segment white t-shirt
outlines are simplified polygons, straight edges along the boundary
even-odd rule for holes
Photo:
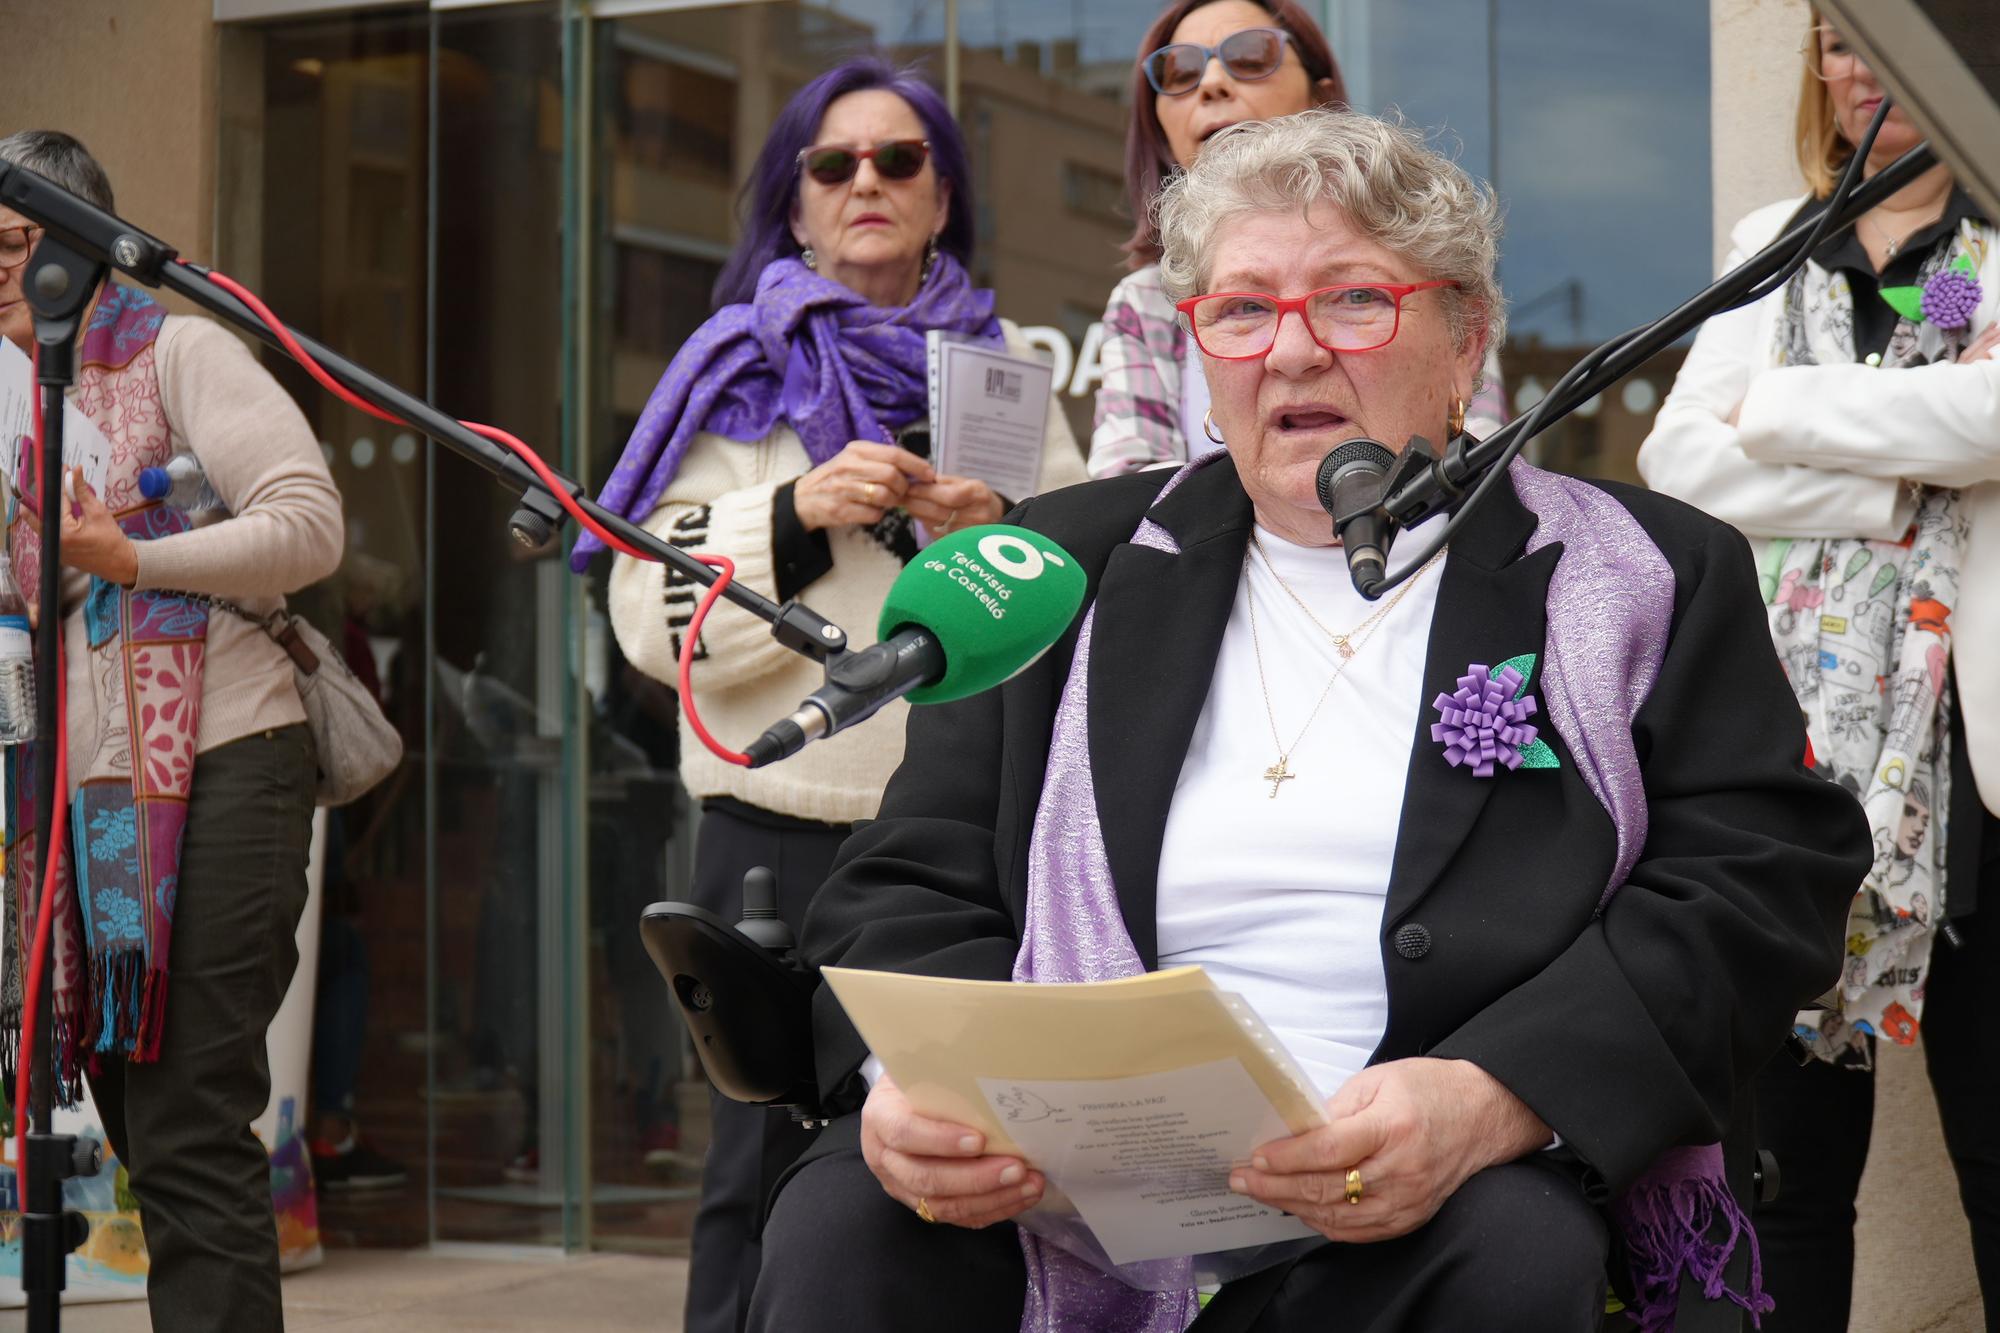
[[[1444,561],[1430,568],[1364,640],[1308,726],[1307,717],[1340,660],[1337,650],[1253,553],[1225,631],[1209,693],[1187,751],[1166,824],[1158,878],[1157,929],[1159,966],[1203,965],[1221,989],[1243,995],[1327,1097],[1365,1064],[1385,1031],[1388,1001],[1379,938],[1421,694],[1431,624]],[[1342,549],[1298,547],[1259,527],[1258,536],[1280,573],[1328,629],[1348,634],[1378,608],[1352,591]],[[1293,777],[1278,785],[1259,777],[1278,760],[1245,599],[1253,590],[1269,694]]]

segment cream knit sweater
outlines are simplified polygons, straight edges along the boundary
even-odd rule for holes
[[[773,503],[778,487],[806,472],[811,464],[795,432],[782,424],[763,440],[746,444],[705,432],[697,437],[661,502],[642,526],[673,544],[732,558],[738,580],[769,595],[774,594]],[[725,795],[787,816],[841,824],[875,816],[883,787],[902,758],[906,705],[898,700],[867,721],[768,767],[749,770],[718,760],[680,720],[681,776],[692,797]],[[725,602],[718,602],[705,623],[691,673],[698,710],[712,736],[737,750],[798,706],[824,680],[820,666],[777,645],[764,622]],[[692,585],[667,578],[663,565],[616,555],[608,595],[612,625],[624,654],[635,666],[660,680],[675,683],[681,636],[697,596]],[[843,527],[827,531],[834,567],[799,593],[804,603],[847,631],[852,649],[872,644],[883,597],[903,567],[865,528]],[[1087,480],[1083,460],[1059,404],[1051,404],[1040,484],[1045,491]],[[1026,348],[1012,325],[1004,325],[1012,351]]]
[[[193,453],[232,515],[199,517],[190,531],[137,543],[138,587],[210,594],[260,613],[283,606],[283,595],[330,575],[340,563],[344,540],[341,500],[313,431],[288,393],[266,372],[243,342],[207,318],[168,316],[155,343],[155,370],[175,453]],[[233,614],[214,609],[207,625],[197,754],[261,730],[305,721],[290,659],[260,628]],[[69,737],[73,756],[81,756],[96,734],[83,607],[89,577],[66,568],[63,587]],[[86,766],[79,761],[70,767],[73,785]]]

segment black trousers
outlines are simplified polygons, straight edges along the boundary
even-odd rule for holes
[[[685,1333],[738,1333],[743,1328],[760,1263],[760,1226],[766,1199],[781,1175],[811,1143],[811,1134],[792,1121],[787,1112],[738,1104],[711,1091],[712,1134],[703,1169],[701,1202],[693,1225],[685,1321]],[[726,799],[705,801],[697,841],[692,901],[734,924],[742,914],[742,876],[754,866],[768,867],[776,876],[780,915],[797,933],[811,897],[825,879],[848,828],[791,819]]]
[[[1290,1263],[1225,1286],[1193,1326],[1192,1333],[1460,1333],[1595,1333],[1603,1313],[1607,1233],[1602,1217],[1561,1170],[1532,1158],[1483,1171],[1465,1184],[1423,1229],[1397,1240],[1361,1245],[1327,1244]],[[886,1194],[855,1149],[809,1161],[783,1186],[765,1230],[766,1261],[750,1314],[751,1333],[797,1333],[950,1329],[957,1333],[1019,1333],[1026,1279],[1017,1228],[1008,1223],[977,1231],[926,1223]]]
[[[1780,1197],[1756,1211],[1767,1288],[1778,1307],[1763,1323],[1764,1333],[1836,1333],[1848,1325],[1853,1278],[1855,1201],[1869,1149],[1874,1101],[1874,1074],[1815,1062],[1802,1068],[1782,1055],[1760,1075],[1757,1086],[1758,1125],[1764,1145],[1778,1156],[1782,1182]],[[1982,885],[1981,911],[1953,923],[1965,942],[1957,950],[1941,939],[1934,946],[1922,1025],[1924,1050],[1948,1149],[1958,1178],[1960,1200],[1971,1225],[1974,1254],[1989,1333],[2000,1333],[2000,888],[1989,873]]]
[[[153,1328],[174,1333],[263,1333],[283,1327],[269,1157],[250,1127],[270,1101],[266,1035],[298,963],[295,933],[307,899],[306,879],[317,764],[310,733],[300,725],[259,733],[202,753],[195,764],[170,943],[168,991],[160,1058],[144,1064],[106,1057],[88,1082],[112,1147],[128,1170],[132,1190],[139,1200],[150,1265],[147,1294]]]

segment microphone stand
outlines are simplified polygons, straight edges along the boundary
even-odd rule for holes
[[[1456,508],[1445,530],[1403,567],[1371,579],[1356,572],[1355,589],[1371,601],[1405,580],[1447,542],[1453,530],[1481,501],[1526,443],[1715,314],[1762,297],[1789,278],[1821,240],[1852,227],[1863,214],[1936,163],[1928,144],[1921,144],[1849,192],[1836,191],[1822,215],[1798,225],[1658,321],[1614,338],[1579,361],[1532,410],[1481,441],[1460,434],[1439,457],[1422,437],[1414,437],[1381,479],[1377,511],[1386,519],[1388,537],[1445,509]]]
[[[237,298],[211,280],[203,267],[180,260],[172,247],[26,169],[0,161],[0,203],[40,223],[46,233],[27,269],[30,290],[42,249],[55,240],[100,267],[108,265],[149,287],[162,287],[179,294],[271,346],[283,349],[277,334]],[[331,377],[369,403],[407,421],[484,469],[523,498],[509,525],[516,540],[533,547],[549,539],[565,512],[539,477],[511,452],[470,430],[454,418],[288,325],[292,336]],[[846,632],[793,599],[780,604],[733,580],[721,597],[771,624],[773,636],[784,646],[821,663],[846,650]],[[718,573],[691,556],[587,498],[580,483],[557,476],[583,511],[616,535],[702,587],[714,584]]]
[[[183,263],[170,246],[24,168],[0,161],[0,202],[38,223],[45,231],[22,275],[39,348],[39,386],[44,397],[42,463],[40,477],[41,553],[35,674],[37,740],[51,746],[59,737],[55,667],[64,617],[60,608],[60,549],[65,391],[72,384],[84,313],[114,267],[145,285],[175,291],[273,347],[283,347],[276,333],[197,265]],[[29,1079],[32,1131],[18,1125],[29,1195],[19,1200],[23,1287],[29,1333],[58,1333],[68,1254],[88,1238],[88,1220],[63,1206],[63,1180],[98,1172],[102,1147],[96,1140],[51,1132],[54,1091],[53,957],[38,987],[33,1066],[16,1074]],[[465,427],[460,422],[296,330],[289,331],[331,377],[369,403],[406,420],[480,466],[523,497],[509,527],[517,540],[534,547],[550,538],[565,512],[537,475],[513,454]],[[721,596],[769,623],[779,643],[821,663],[846,655],[846,633],[794,599],[780,604],[734,581]],[[716,571],[585,497],[581,484],[557,476],[582,509],[607,529],[704,587],[717,581]],[[37,770],[36,815],[44,862],[60,851],[47,845],[57,799],[52,749]]]
[[[54,906],[43,902],[40,888],[51,858],[62,854],[49,840],[57,801],[55,751],[63,721],[58,715],[55,668],[64,618],[59,605],[65,391],[74,381],[76,345],[84,311],[105,275],[105,264],[47,233],[24,273],[24,288],[32,311],[39,360],[38,385],[43,395],[43,433],[38,497],[41,534],[35,653],[36,742],[42,747],[36,768],[35,825],[40,846],[35,881],[26,890],[37,906],[36,923]],[[55,968],[53,941],[37,986],[33,1068],[18,1069],[15,1076],[29,1078],[31,1130],[15,1125],[22,1149],[16,1184],[25,1170],[28,1192],[20,1199],[21,1281],[26,1300],[28,1333],[53,1333],[60,1328],[60,1295],[66,1284],[66,1256],[89,1236],[88,1219],[64,1207],[63,1181],[98,1173],[102,1147],[96,1140],[52,1132],[55,1069],[53,997]]]

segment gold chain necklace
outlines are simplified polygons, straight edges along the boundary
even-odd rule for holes
[[[1261,539],[1253,527],[1251,541],[1256,553],[1281,588],[1308,618],[1333,644],[1343,659],[1352,658],[1358,649],[1357,638],[1366,634],[1392,609],[1414,582],[1443,556],[1442,549],[1417,572],[1391,600],[1381,605],[1364,621],[1346,634],[1335,633],[1316,617],[1310,607],[1280,574],[1261,543]]]
[[[1382,620],[1445,554],[1443,548],[1401,586],[1395,595],[1346,635],[1336,634],[1325,627],[1279,574],[1263,549],[1253,527],[1251,543],[1283,590],[1299,605],[1313,624],[1334,641],[1341,658],[1290,747],[1284,746],[1278,729],[1261,650],[1254,589],[1249,579],[1249,551],[1245,556],[1245,589],[1255,657],[1270,730],[1278,760],[1263,772],[1260,780],[1272,783],[1270,799],[1275,799],[1283,782],[1298,776],[1288,769],[1289,757],[1301,743],[1339,677]]]

